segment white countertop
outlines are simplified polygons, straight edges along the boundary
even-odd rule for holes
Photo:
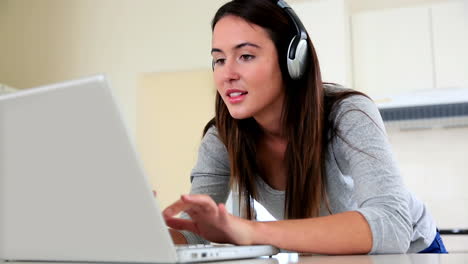
[[[217,262],[210,262],[210,264],[220,263],[225,264],[291,264],[295,263],[304,264],[455,264],[468,263],[468,253],[436,254],[410,254],[388,255],[362,255],[340,256],[320,256],[316,255],[312,256],[303,256],[296,254],[281,253],[271,258],[263,258],[240,260]],[[9,264],[32,264],[36,262],[6,262]],[[50,262],[50,264],[61,264],[63,262]],[[38,262],[36,263],[45,264],[49,264],[48,262]]]

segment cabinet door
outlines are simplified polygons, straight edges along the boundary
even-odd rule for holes
[[[393,94],[420,89],[434,88],[433,73],[433,63],[431,47],[430,12],[428,7],[419,7],[417,8],[406,8],[372,11],[358,13],[352,16],[352,43],[353,47],[354,87],[359,90],[366,92],[372,96],[381,96],[387,94]]]
[[[468,1],[466,4],[461,1],[449,1],[451,2],[440,3],[432,5],[431,9],[432,13],[432,18],[435,68],[435,74],[436,86],[439,88],[464,87],[468,87]]]
[[[317,0],[313,1],[307,1],[290,4],[300,18],[307,30],[317,52],[322,74],[323,81],[339,83],[348,87],[352,86],[351,77],[350,48],[349,25],[349,19],[344,0]]]

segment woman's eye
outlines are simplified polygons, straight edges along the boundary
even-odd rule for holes
[[[219,58],[221,59],[214,59],[214,64],[217,65],[222,64],[226,61],[225,60],[224,58]]]
[[[245,61],[247,61],[251,60],[255,58],[255,56],[248,54],[243,54],[242,56],[241,54],[241,59]]]

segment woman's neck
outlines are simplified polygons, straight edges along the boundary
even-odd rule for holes
[[[283,140],[285,139],[285,135],[281,119],[281,115],[280,114],[278,115],[274,115],[264,116],[261,118],[256,117],[255,119],[258,124],[262,130],[265,138],[263,139],[270,140]]]

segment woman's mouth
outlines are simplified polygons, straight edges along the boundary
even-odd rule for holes
[[[229,102],[232,103],[239,103],[243,101],[248,93],[249,92],[237,90],[231,90],[226,93],[228,97]]]

